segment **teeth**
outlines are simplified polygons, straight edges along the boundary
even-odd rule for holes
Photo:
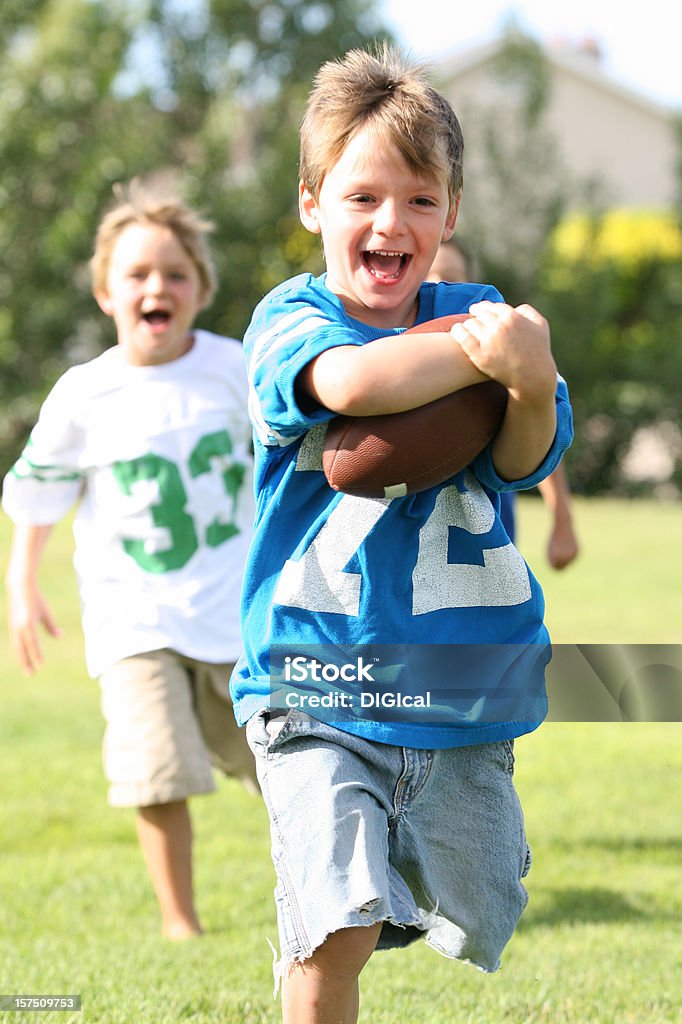
[[[403,257],[404,253],[397,251],[375,250],[369,250],[374,255],[384,256],[391,257]]]

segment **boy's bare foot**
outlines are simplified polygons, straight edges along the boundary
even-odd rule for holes
[[[163,926],[162,933],[165,938],[171,941],[183,941],[189,939],[202,937],[203,931],[198,923],[194,924],[186,921],[177,921]]]

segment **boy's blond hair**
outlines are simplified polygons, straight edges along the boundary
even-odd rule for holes
[[[125,229],[132,224],[165,226],[172,231],[196,267],[206,305],[213,298],[216,288],[216,276],[206,237],[213,229],[213,224],[188,207],[162,180],[145,182],[135,179],[127,185],[116,184],[113,190],[117,202],[102,216],[96,235],[94,253],[90,261],[93,292],[106,291],[107,279],[111,255],[118,238]]]
[[[370,128],[381,138],[391,140],[411,168],[432,177],[446,176],[451,204],[459,196],[462,186],[463,137],[457,117],[448,102],[428,83],[423,67],[407,62],[396,50],[385,45],[374,54],[358,49],[350,51],[342,59],[328,62],[322,65],[313,83],[300,132],[300,179],[316,200],[325,175],[337,162],[349,141],[364,128]]]

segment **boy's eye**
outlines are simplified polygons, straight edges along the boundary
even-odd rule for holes
[[[372,202],[372,197],[367,194],[359,194],[350,197],[350,201],[357,204],[362,205],[368,204]]]
[[[416,197],[414,201],[416,205],[423,206],[428,206],[428,207],[436,205],[434,201],[428,197],[423,196],[419,197]]]

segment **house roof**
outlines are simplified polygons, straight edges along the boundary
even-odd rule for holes
[[[563,42],[552,45],[540,45],[542,54],[550,66],[584,81],[597,88],[639,107],[649,114],[669,123],[675,116],[674,110],[647,97],[616,80],[604,72],[591,40],[583,47]],[[505,34],[489,42],[467,51],[462,51],[442,59],[436,67],[441,78],[448,82],[454,80],[463,74],[487,63],[494,59],[509,39],[509,35]],[[521,38],[532,38],[521,33]]]

